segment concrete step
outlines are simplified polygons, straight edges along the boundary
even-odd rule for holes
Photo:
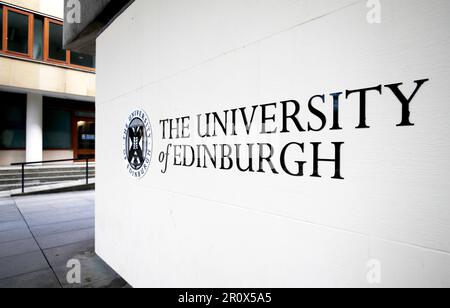
[[[26,166],[25,169],[25,187],[27,188],[40,186],[44,185],[45,186],[62,183],[82,181],[86,178],[86,167],[85,163],[76,163],[78,164],[60,165]],[[10,191],[12,190],[21,189],[22,181],[22,171],[21,167],[12,167],[0,168],[0,192]],[[95,163],[89,163],[89,178],[91,179],[95,178]]]
[[[76,170],[74,171],[55,171],[35,172],[31,172],[25,171],[25,178],[28,179],[32,179],[42,177],[56,177],[64,175],[65,176],[85,176],[86,172],[86,170]],[[2,179],[7,180],[14,180],[21,181],[22,177],[21,171],[17,173],[13,174],[9,174],[3,175],[0,172],[0,182]],[[95,175],[95,169],[90,169],[89,171],[89,175]]]
[[[55,181],[50,179],[41,181],[26,181],[25,184],[25,188],[35,187],[40,186],[46,185],[50,185],[74,182],[75,181],[83,181],[86,179],[84,178],[71,178],[73,179],[66,178],[68,179]],[[11,184],[1,184],[0,187],[0,192],[9,191],[19,189],[21,189],[21,183],[15,183]],[[94,179],[96,177],[90,177],[90,179]]]
[[[61,166],[56,166],[52,167],[25,167],[25,170],[26,174],[29,174],[45,172],[80,172],[85,171],[85,166],[73,166],[69,167]],[[14,167],[16,168],[0,168],[0,177],[10,175],[21,174],[21,168],[19,167],[20,168]],[[95,170],[95,166],[90,166],[88,170],[93,171]]]
[[[66,175],[62,173],[61,174],[54,176],[41,176],[40,174],[36,174],[35,176],[31,178],[29,177],[25,177],[25,186],[29,183],[43,183],[52,182],[71,181],[85,179],[87,175],[83,174],[71,175]],[[20,184],[21,186],[21,180],[17,179],[1,178],[0,176],[0,186],[2,185],[15,184]],[[91,178],[95,177],[95,174],[92,173],[88,176]]]
[[[89,185],[86,185],[85,180],[73,181],[53,183],[49,183],[37,185],[32,185],[25,188],[25,194],[22,194],[21,187],[15,187],[10,190],[0,191],[0,198],[5,197],[38,194],[53,193],[57,192],[70,191],[79,191],[89,189],[94,189],[95,183],[95,178],[89,180]]]
[[[47,194],[51,193],[52,194],[61,192],[76,191],[82,191],[95,189],[95,179],[90,179],[88,185],[86,185],[85,181],[78,181],[58,183],[45,185],[26,188],[25,193],[26,194],[22,194],[21,189],[18,189],[6,192],[0,192],[0,197],[5,196],[21,196],[41,194]]]

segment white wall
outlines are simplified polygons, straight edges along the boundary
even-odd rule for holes
[[[450,110],[448,84],[450,80],[450,2],[446,0],[400,0],[382,1],[382,24],[367,23],[367,1],[337,0],[227,0],[138,0],[98,38],[97,143],[96,245],[98,254],[135,287],[240,287],[367,286],[368,261],[374,259],[381,261],[382,286],[450,286],[450,193],[448,187],[450,147]],[[239,173],[235,171],[172,167],[167,174],[162,174],[158,156],[168,143],[161,139],[159,120],[291,99],[306,100],[312,95],[399,82],[405,82],[404,93],[412,93],[415,79],[430,78],[414,100],[411,111],[416,126],[397,128],[401,105],[386,91],[382,96],[370,95],[368,114],[372,129],[357,131],[358,98],[346,99],[341,115],[344,131],[271,136],[268,140],[273,143],[321,141],[325,144],[344,140],[343,165],[344,181],[332,180],[325,163],[323,178],[296,178],[285,175]],[[142,180],[135,180],[128,175],[122,156],[122,135],[127,115],[135,108],[144,108],[151,119],[154,132],[154,152],[150,170]],[[250,141],[259,142],[261,137],[253,136]],[[312,173],[309,160],[307,174]],[[326,149],[322,156],[331,155]]]
[[[70,159],[74,158],[74,154],[73,150],[47,150],[43,152],[43,156],[45,161],[52,160],[61,160]]]
[[[20,163],[26,161],[26,152],[23,150],[1,150],[0,153],[0,167],[9,167],[13,163]]]

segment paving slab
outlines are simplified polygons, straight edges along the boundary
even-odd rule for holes
[[[39,271],[42,270],[49,269],[49,266],[44,257],[43,252],[39,251],[8,257],[0,258],[0,279],[10,278]]]
[[[18,220],[22,219],[22,215],[21,214],[15,205],[10,205],[6,206],[0,207],[0,224],[2,220],[4,222]]]
[[[32,234],[31,233],[28,229],[24,228],[20,229],[18,229],[0,232],[0,244],[4,243],[9,242],[27,239],[32,238]]]
[[[121,288],[127,286],[127,283],[118,275],[103,261],[95,254],[94,242],[92,239],[91,241],[81,242],[73,244],[45,250],[44,252],[51,265],[64,288],[110,288],[117,287]],[[79,261],[81,265],[81,284],[69,284],[66,280],[67,270],[68,272],[67,265],[68,261],[74,259]]]
[[[86,241],[90,240],[94,240],[95,234],[95,228],[89,228],[91,229],[78,230],[49,235],[40,237],[36,237],[37,242],[42,249],[45,249],[57,247],[74,243]]]
[[[91,254],[95,249],[95,242],[92,238],[91,240],[80,242],[48,249],[44,250],[44,253],[49,263],[53,266],[57,267],[61,266],[65,266],[69,260],[74,259],[75,256],[86,254]]]
[[[0,288],[6,289],[27,288],[60,288],[61,286],[58,280],[52,270],[47,269],[31,273],[21,275],[13,277],[0,280]]]
[[[10,199],[0,199],[0,207],[7,205],[10,205],[15,203]]]
[[[10,209],[2,211],[0,208],[0,224],[15,221],[20,220],[22,219],[22,215],[20,213],[17,209],[10,210]]]
[[[73,231],[87,229],[95,227],[95,218],[87,218],[89,219],[84,219],[67,222],[44,225],[31,227],[31,230],[36,237],[43,237],[43,236]]]
[[[83,202],[92,199],[88,194],[83,194],[82,192],[78,192],[79,195],[72,195],[75,193],[64,193],[47,195],[29,196],[21,197],[14,200],[19,204],[27,206],[28,205],[45,205],[51,203],[56,203],[75,202],[73,201],[79,202]]]
[[[6,203],[0,204],[0,210],[15,208],[16,208],[15,204],[12,202],[10,203]]]
[[[40,251],[40,249],[36,242],[32,237],[28,239],[8,242],[0,244],[0,258],[8,257],[13,256],[19,255],[36,251]]]
[[[72,213],[68,215],[66,214],[55,215],[49,216],[44,216],[36,218],[31,218],[27,219],[28,224],[32,227],[41,225],[45,225],[58,223],[74,221],[76,220],[92,218],[95,212],[91,211],[84,211],[82,212]]]
[[[28,229],[28,228],[24,220],[22,218],[19,220],[4,222],[0,223],[0,232],[5,231],[7,231],[19,229]]]
[[[18,205],[21,211],[24,215],[35,214],[51,211],[57,210],[72,209],[89,209],[94,208],[93,202],[89,201],[85,201],[81,202],[73,201],[70,202],[66,201],[58,203],[54,203],[54,201],[49,202],[45,202],[41,205],[37,206],[24,205],[19,203]]]
[[[92,217],[94,214],[95,209],[92,207],[77,207],[75,208],[66,208],[50,210],[45,211],[36,213],[37,212],[31,213],[23,213],[23,217],[24,216],[26,221],[45,220],[46,218],[55,217],[53,218],[61,217],[65,219],[66,218],[72,216],[72,214],[77,214],[87,212],[91,214]]]

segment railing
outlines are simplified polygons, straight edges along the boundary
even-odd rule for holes
[[[21,166],[21,176],[22,186],[21,184],[22,190],[22,194],[26,193],[25,192],[25,166],[34,165],[39,165],[56,163],[69,162],[77,162],[81,161],[86,162],[86,185],[90,184],[89,183],[89,161],[93,161],[96,159],[94,158],[83,158],[81,159],[74,159],[52,160],[47,161],[31,162],[24,162],[11,164],[11,166]]]

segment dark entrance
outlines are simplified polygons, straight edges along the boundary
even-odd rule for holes
[[[95,142],[96,138],[95,129],[95,118],[91,118],[73,117],[73,131],[74,135],[73,138],[74,142],[73,146],[75,158],[95,158]]]

